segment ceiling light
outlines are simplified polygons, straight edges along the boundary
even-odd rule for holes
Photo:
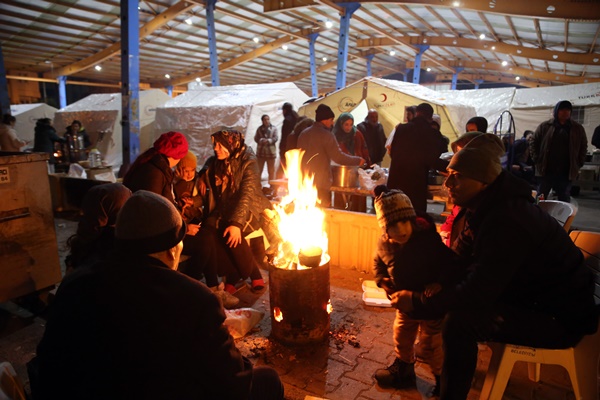
[[[496,49],[495,46],[492,46],[491,49],[494,50]]]
[[[506,61],[502,61],[501,65],[502,63],[502,66],[507,66],[508,64],[508,62]]]
[[[394,50],[391,50],[389,53],[390,56],[394,56],[396,54]]]
[[[431,68],[429,67],[425,70],[428,72],[432,71],[431,70]]]
[[[457,44],[457,40],[453,40],[452,44],[453,42],[453,45],[456,45]]]
[[[426,39],[425,37],[423,40],[423,43],[427,43],[428,41],[427,37]]]
[[[482,40],[486,38],[485,34],[481,33],[479,36],[479,39]]]
[[[515,80],[519,81],[521,79],[519,78],[521,77],[517,76],[516,75]]]
[[[96,71],[101,71],[102,69],[103,68],[99,65],[97,65],[94,67]]]
[[[453,7],[458,7],[460,6],[460,2],[458,1],[454,1],[453,3]]]
[[[253,40],[256,44],[257,43],[259,42],[259,38],[258,37],[254,37]]]
[[[163,75],[166,77],[164,78],[170,79],[170,75],[168,74]]]
[[[199,77],[198,76],[195,80],[197,81],[195,82],[201,82],[201,78]]]
[[[554,58],[552,59],[556,59],[554,60],[558,59],[558,55],[554,54],[552,57]]]
[[[595,63],[596,63],[600,60],[598,58],[594,58],[593,61]]]
[[[518,49],[517,50],[517,54],[521,54],[522,52],[522,50]]]
[[[326,20],[325,24],[326,28],[330,29],[331,27],[332,29],[333,25],[332,21],[328,20]]]
[[[192,20],[191,18],[187,18],[185,21],[188,25],[192,25]]]
[[[283,45],[282,48],[284,51],[288,49],[288,46],[287,45]]]
[[[550,5],[551,6],[548,6],[546,10],[548,14],[552,14],[556,9],[554,6]]]
[[[322,59],[325,63],[327,61],[327,57],[323,57]]]
[[[52,62],[50,60],[46,60],[44,61],[46,64],[50,64]]]

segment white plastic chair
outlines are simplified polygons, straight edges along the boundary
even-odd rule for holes
[[[545,211],[559,222],[568,233],[572,223],[577,211],[575,207],[571,204],[566,202],[554,200],[542,200],[538,202],[539,207]]]
[[[563,349],[553,349],[533,348],[501,343],[487,343],[493,352],[480,396],[480,400],[497,400],[501,399],[511,374],[513,366],[516,361],[529,362],[528,369],[530,379],[537,382],[540,378],[541,364],[556,364],[562,366],[568,371],[572,384],[576,400],[598,399],[598,365],[600,358],[600,324],[595,334],[586,336],[574,347]],[[581,231],[574,231],[569,235],[573,241],[581,250],[584,256],[586,265],[596,274],[596,283],[595,294],[596,304],[600,304],[600,233]]]

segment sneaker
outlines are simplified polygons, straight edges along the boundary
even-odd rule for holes
[[[221,300],[225,309],[229,309],[233,308],[238,305],[238,304],[241,300],[228,292],[224,290],[220,290],[215,292],[215,293]]]
[[[384,369],[377,370],[374,376],[379,386],[384,387],[392,387],[400,389],[416,387],[416,377],[414,369],[414,363],[407,363],[402,361],[398,358],[396,358],[393,364]]]
[[[252,291],[256,292],[260,292],[261,291],[265,288],[265,284],[263,279],[262,278],[260,279],[252,280],[251,285]]]

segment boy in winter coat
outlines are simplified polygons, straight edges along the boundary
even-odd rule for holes
[[[409,198],[400,190],[388,190],[387,186],[382,185],[375,188],[375,206],[378,222],[384,232],[378,242],[374,264],[376,284],[385,290],[390,297],[395,292],[409,287],[416,288],[430,296],[440,291],[443,286],[459,276],[461,269],[454,253],[443,244],[431,219],[425,215],[417,216]],[[396,356],[394,363],[387,368],[376,371],[375,378],[380,386],[400,388],[414,387],[416,379],[414,368],[414,344],[420,327],[420,345],[425,362],[430,365],[436,381],[434,394],[438,394],[443,358],[441,330],[441,320],[415,320],[399,310],[394,321],[393,334]]]

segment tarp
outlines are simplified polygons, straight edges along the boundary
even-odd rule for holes
[[[517,89],[514,86],[509,88],[476,89],[468,90],[438,90],[443,100],[450,99],[471,106],[476,110],[476,114],[471,117],[478,116],[486,118],[488,125],[488,132],[492,133],[496,123],[503,112],[509,110],[514,96]],[[502,131],[505,132],[507,127],[507,123],[502,123]],[[465,129],[465,124],[459,128]]]
[[[299,110],[299,114],[314,118],[316,108],[321,104],[328,104],[337,116],[343,112],[352,112],[364,99],[369,109],[377,109],[379,116],[379,120],[388,136],[398,123],[405,122],[405,108],[425,102],[431,104],[435,113],[440,115],[442,123],[441,132],[452,141],[456,139],[462,133],[467,120],[475,114],[475,109],[471,106],[463,104],[458,101],[445,98],[435,91],[420,85],[399,81],[367,77],[305,105]],[[356,125],[364,119],[363,115],[354,116]]]
[[[116,172],[122,164],[122,104],[120,92],[112,94],[94,94],[86,97],[58,111],[55,115],[54,126],[59,136],[63,136],[67,127],[75,120],[81,121],[89,136],[93,146],[100,150],[105,163],[113,167]],[[159,89],[153,89],[139,92],[140,146],[140,152],[144,151],[152,145],[155,134],[154,123],[157,107],[162,105],[172,98]]]
[[[15,130],[19,139],[32,142],[27,147],[33,147],[33,143],[36,123],[38,119],[47,118],[53,119],[55,114],[58,110],[55,108],[44,103],[36,103],[32,104],[23,104],[11,105],[10,108],[11,115],[16,118]]]
[[[277,129],[280,138],[283,119],[281,108],[284,102],[290,102],[296,111],[309,97],[293,83],[275,83],[273,84],[258,84],[225,86],[213,87],[201,86],[182,94],[166,103],[157,109],[156,118],[156,134],[173,130],[181,132],[187,137],[191,150],[198,158],[198,165],[202,165],[208,157],[214,154],[210,140],[210,135],[223,127],[233,128],[244,132],[246,137],[245,142],[256,150],[256,144],[253,139],[257,129],[261,124],[261,116],[267,114],[270,118],[271,122]]]

